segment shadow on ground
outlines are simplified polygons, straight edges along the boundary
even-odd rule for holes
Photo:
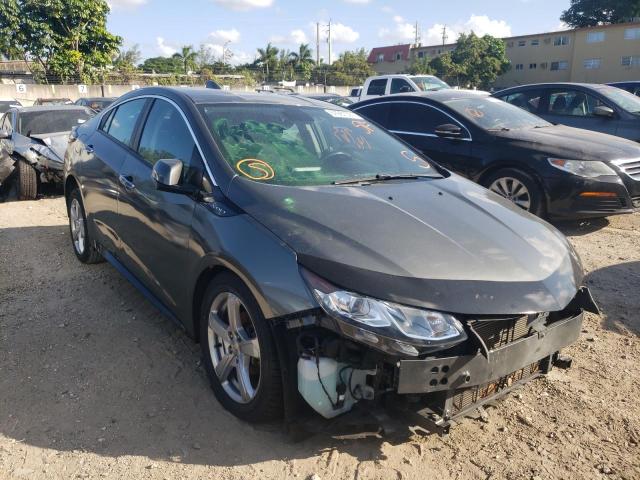
[[[578,220],[573,220],[553,221],[552,224],[566,235],[569,236],[580,236],[590,234],[609,226],[610,222],[607,218],[594,218],[596,219]]]
[[[0,230],[0,305],[0,434],[27,444],[60,451],[80,450],[113,457],[133,455],[174,462],[225,466],[244,465],[275,459],[307,458],[332,448],[366,460],[381,458],[381,439],[372,439],[344,442],[319,435],[300,443],[291,443],[279,424],[253,428],[222,409],[213,396],[200,363],[199,347],[170,321],[166,319],[108,264],[82,265],[76,259],[70,246],[68,228],[62,225],[49,227],[11,228]]]
[[[640,319],[637,308],[637,298],[640,291],[640,262],[635,261],[612,265],[589,273],[585,279],[602,312],[602,327],[618,333],[626,333],[630,332],[636,335],[640,335]]]

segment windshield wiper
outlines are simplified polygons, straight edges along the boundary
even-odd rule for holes
[[[332,182],[333,185],[344,185],[364,183],[382,182],[390,180],[407,179],[434,178],[443,178],[439,175],[427,174],[376,174],[375,176],[354,178],[352,179],[340,180]]]

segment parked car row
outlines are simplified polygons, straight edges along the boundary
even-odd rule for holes
[[[491,191],[453,173],[358,112],[374,100],[351,106],[353,111],[302,96],[236,93],[210,89],[147,88],[128,93],[73,131],[64,160],[65,188],[72,248],[81,263],[108,261],[200,343],[205,367],[215,396],[228,411],[248,421],[295,420],[310,409],[328,419],[358,408],[366,412],[386,406],[409,414],[425,428],[444,433],[456,418],[567,361],[557,353],[579,336],[584,311],[599,311],[585,286],[580,260],[568,241],[553,227]],[[456,97],[444,91],[423,97],[410,95],[393,98],[423,109],[442,111],[448,125],[417,136],[436,137],[464,149],[499,140],[493,129],[512,118],[532,129],[544,121],[498,100],[462,92]],[[547,160],[549,170],[562,172],[582,165],[557,165]],[[499,120],[501,108],[512,117]],[[478,121],[495,117],[493,126]],[[389,103],[389,119],[396,103]]]

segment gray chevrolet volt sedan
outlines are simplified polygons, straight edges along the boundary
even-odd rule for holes
[[[578,338],[584,310],[598,312],[586,288],[578,256],[560,232],[499,196],[436,165],[376,125],[341,107],[297,96],[244,94],[207,89],[146,88],[127,94],[72,133],[65,159],[65,190],[73,249],[79,260],[87,264],[106,259],[168,316],[199,342],[214,393],[222,405],[243,420],[264,421],[285,416],[290,422],[307,414],[329,418],[387,407],[422,418],[426,426],[443,432],[459,416],[566,361],[558,351]]]

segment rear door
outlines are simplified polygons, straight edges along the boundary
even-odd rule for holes
[[[120,246],[119,235],[117,229],[119,197],[122,191],[118,178],[118,173],[125,160],[133,151],[131,147],[139,121],[148,101],[146,98],[138,98],[122,103],[102,118],[98,128],[78,145],[79,151],[75,153],[80,161],[79,166],[83,187],[83,199],[86,212],[91,224],[95,225],[99,243],[110,252],[117,254]],[[83,169],[83,163],[88,166]]]
[[[185,194],[159,191],[151,175],[153,166],[159,159],[179,159],[184,164],[181,184],[200,186],[204,168],[203,160],[187,122],[178,108],[169,100],[155,99],[140,132],[136,152],[128,156],[120,171],[120,179],[123,190],[120,206],[119,229],[121,233],[123,264],[155,294],[170,309],[176,313],[179,305],[188,302],[184,280],[190,274],[189,247],[192,220],[195,204],[194,198]]]
[[[584,129],[615,135],[616,131],[618,114],[616,113],[613,118],[601,117],[594,115],[594,111],[597,106],[606,106],[612,108],[614,112],[618,109],[598,96],[592,94],[588,91],[570,87],[560,87],[547,90],[547,99],[544,111],[540,116],[551,122]]]

